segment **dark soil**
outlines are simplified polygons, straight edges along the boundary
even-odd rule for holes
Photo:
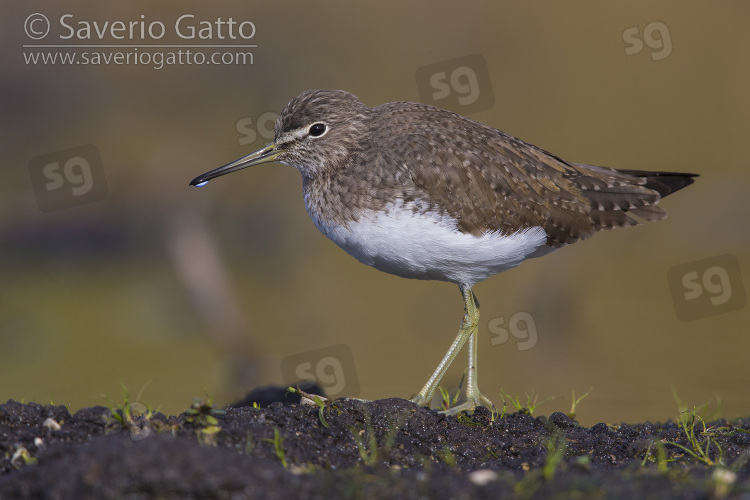
[[[197,404],[179,416],[166,417],[134,403],[115,410],[99,407],[82,409],[71,416],[65,407],[10,401],[0,407],[0,498],[100,499],[119,498],[133,499],[356,498],[687,498],[750,498],[750,419],[704,423],[698,419],[688,419],[686,427],[670,422],[664,424],[610,425],[602,423],[586,429],[560,412],[546,417],[520,412],[494,416],[482,407],[471,416],[448,417],[398,398],[377,401],[335,400],[323,406],[275,403],[266,408],[240,407],[217,411],[206,404]],[[678,444],[701,456],[695,444],[709,450],[704,460],[697,459]],[[693,431],[693,444],[684,431]]]

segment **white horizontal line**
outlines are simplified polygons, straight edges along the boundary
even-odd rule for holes
[[[23,45],[24,48],[257,48],[257,45],[151,45],[147,44],[135,45],[83,45],[79,44],[77,45]]]

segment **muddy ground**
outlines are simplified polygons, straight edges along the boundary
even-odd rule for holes
[[[137,403],[82,409],[71,416],[65,407],[10,401],[0,406],[0,498],[99,499],[159,499],[420,498],[650,498],[667,499],[750,498],[750,418],[704,423],[695,413],[685,412],[681,422],[612,425],[601,423],[586,429],[561,412],[543,417],[516,410],[493,414],[481,407],[471,416],[450,417],[398,398],[366,402],[339,399],[319,406],[276,402],[265,408],[249,406],[220,410],[200,402],[178,416],[165,416]]]

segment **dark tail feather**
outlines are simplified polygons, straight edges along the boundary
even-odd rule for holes
[[[617,171],[627,175],[646,179],[645,187],[656,191],[660,194],[662,198],[679,190],[693,183],[698,174],[669,172],[657,172],[637,170],[633,170],[617,169]]]

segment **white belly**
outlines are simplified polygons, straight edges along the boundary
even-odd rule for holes
[[[546,234],[542,227],[527,228],[510,235],[490,233],[478,237],[457,231],[454,219],[433,212],[416,213],[409,207],[401,203],[388,205],[386,212],[372,212],[364,214],[355,222],[351,222],[345,227],[326,224],[314,213],[310,214],[317,228],[340,247],[363,263],[385,272],[407,278],[446,281],[471,286],[496,274],[516,266],[526,259],[543,255],[554,250],[546,245]]]

